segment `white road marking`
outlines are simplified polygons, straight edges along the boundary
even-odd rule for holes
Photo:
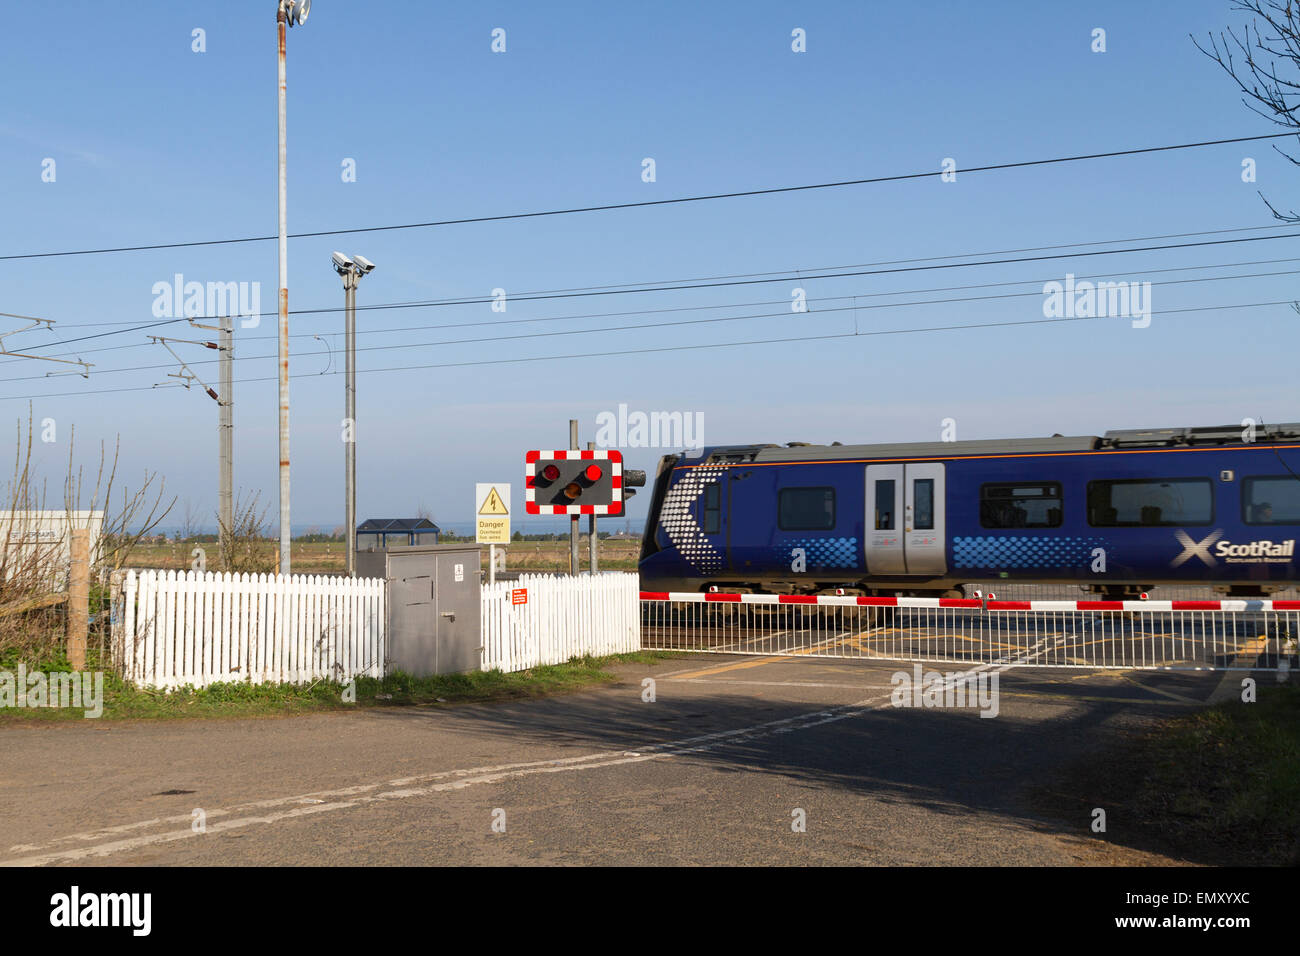
[[[598,754],[585,756],[453,770],[306,794],[275,798],[241,804],[226,809],[218,808],[205,811],[208,818],[273,808],[288,804],[321,803],[325,798],[352,796],[369,792],[385,786],[395,787],[456,776],[587,761],[605,755]],[[49,848],[61,843],[94,841],[164,824],[189,824],[192,818],[189,813],[174,816],[150,819],[118,826],[101,828],[83,833],[66,835],[42,844],[16,845],[9,848],[10,853],[25,853]]]
[[[854,703],[726,731],[721,731],[643,747],[636,751],[609,751],[562,759],[456,770],[273,799],[207,811],[206,835],[217,834],[258,824],[266,824],[384,801],[429,795],[539,773],[557,773],[602,768],[708,751],[717,747],[781,731],[792,731],[838,721],[866,712],[879,705],[879,696]],[[76,846],[0,861],[0,866],[34,866],[81,861],[205,835],[192,831],[190,815],[177,815],[65,836],[41,845],[12,847],[10,852],[28,852],[71,842],[85,843],[162,824],[183,824],[184,828],[81,846]],[[293,808],[243,816],[237,814],[287,805],[299,804]],[[326,802],[303,807],[302,801],[323,798]],[[413,787],[419,781],[441,781]]]
[[[207,811],[205,833],[194,832],[189,814],[147,820],[60,837],[43,844],[11,846],[12,853],[47,852],[0,861],[0,866],[35,866],[100,858],[153,845],[183,840],[389,800],[423,796],[540,773],[557,773],[596,769],[709,751],[717,747],[774,733],[784,733],[821,726],[889,706],[889,695],[875,696],[853,703],[730,730],[716,732],[643,747],[635,751],[606,751],[575,757],[444,771],[338,789],[271,799]],[[1037,651],[1015,662],[984,663],[953,676],[952,683],[968,680],[984,670],[1003,670],[1042,652]],[[161,825],[179,825],[183,828],[96,843],[92,842]],[[254,812],[287,805],[296,804],[293,808],[261,814]],[[93,844],[58,849],[49,849],[67,843]]]
[[[723,681],[717,681],[710,678],[676,678],[664,677],[659,679],[674,683],[704,683],[716,685],[720,683],[727,685],[821,688],[849,689],[858,690],[892,690],[892,685],[869,684],[865,685],[841,683],[802,681],[758,681],[727,679]]]

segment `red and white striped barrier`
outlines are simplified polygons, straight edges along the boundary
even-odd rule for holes
[[[971,598],[868,597],[864,596],[751,594],[710,592],[660,592],[640,591],[641,602],[670,602],[779,605],[854,606],[916,608],[962,608],[1001,611],[1211,611],[1238,612],[1300,611],[1300,600],[1237,599],[1200,601],[1191,600],[1171,601],[1136,600],[1114,601],[1078,601],[1056,600],[1017,601]]]
[[[1034,601],[989,601],[986,606],[991,610],[1057,611],[1212,611],[1235,612],[1300,611],[1300,601],[1253,599],[1200,600],[1189,600],[1059,601],[1046,600]]]
[[[983,602],[978,599],[968,599],[808,595],[751,594],[705,592],[653,592],[641,591],[641,601],[713,603],[739,603],[743,604],[902,607],[928,608],[941,607],[980,608]]]

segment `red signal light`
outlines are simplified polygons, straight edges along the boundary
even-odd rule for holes
[[[590,482],[596,482],[602,477],[603,473],[602,469],[596,465],[590,465],[585,469],[584,474],[585,479]]]
[[[557,466],[553,464],[545,466],[542,472],[542,477],[548,481],[555,481],[559,476],[560,472]]]

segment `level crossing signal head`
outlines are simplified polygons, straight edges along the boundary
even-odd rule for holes
[[[525,472],[526,512],[530,514],[617,515],[623,513],[623,503],[626,497],[622,453],[616,450],[534,450],[526,453]],[[644,473],[638,473],[642,477],[640,483],[644,485]]]

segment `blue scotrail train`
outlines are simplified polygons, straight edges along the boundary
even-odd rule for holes
[[[956,597],[964,583],[992,580],[1076,584],[1107,597],[1127,597],[1163,584],[1209,584],[1233,596],[1260,596],[1296,585],[1296,538],[1300,536],[1300,424],[1266,426],[1119,430],[1096,436],[869,445],[714,446],[660,459],[638,566],[645,589],[671,591],[718,590],[779,593],[907,594]]]

